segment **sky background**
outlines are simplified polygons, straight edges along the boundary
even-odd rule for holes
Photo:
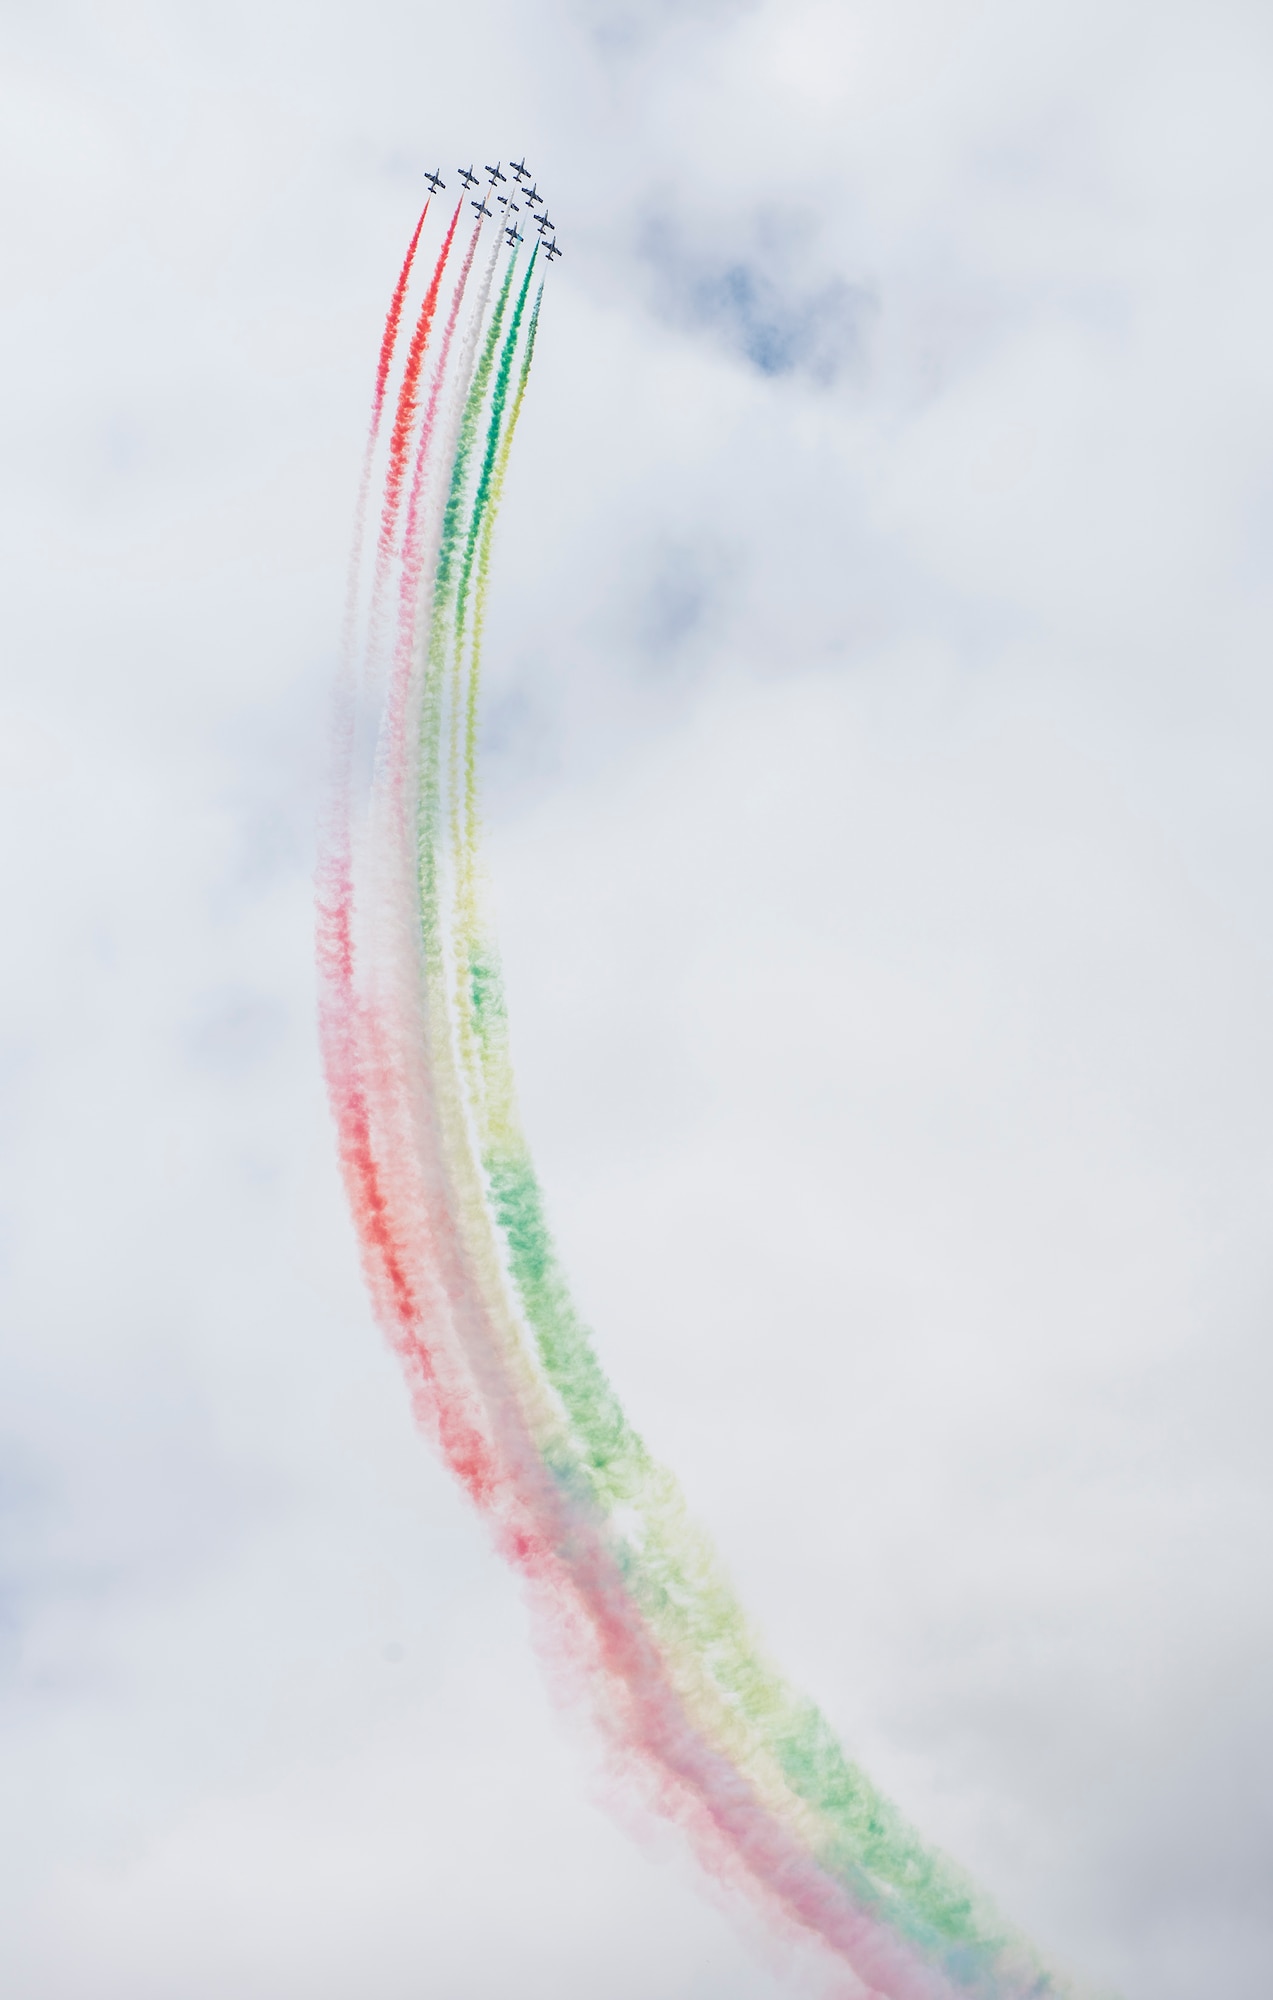
[[[431,168],[526,152],[567,251],[552,278],[497,543],[484,748],[489,847],[526,1117],[569,1272],[627,1407],[711,1531],[775,1654],[877,1779],[1062,1963],[1129,2000],[1265,2000],[1273,1984],[1270,1482],[1273,1141],[1273,18],[1259,0],[865,0],[687,4],[8,0],[0,14],[3,605],[0,870],[8,946],[0,1010],[0,1959],[15,2000],[762,2000],[824,1990],[819,1963],[765,1943],[701,1879],[676,1838],[609,1798],[593,1744],[545,1686],[519,1592],[419,1438],[364,1299],[317,1061],[312,963],[314,828],[355,488],[383,310]]]

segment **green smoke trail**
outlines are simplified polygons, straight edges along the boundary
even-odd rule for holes
[[[478,953],[477,784],[476,753],[481,646],[487,596],[491,542],[509,456],[533,357],[542,286],[529,324],[513,407],[507,410],[509,386],[525,308],[538,254],[537,245],[530,258],[504,341],[492,391],[484,452],[472,503],[461,586],[457,596],[455,640],[457,678],[454,686],[453,737],[458,749],[453,762],[453,825],[456,874],[454,932],[457,990],[456,1020],[462,1043],[480,1030],[480,1011],[472,1006],[474,988],[482,992],[484,959]],[[476,569],[468,674],[464,676],[461,657],[465,644],[464,614],[467,589]],[[465,1067],[471,1079],[482,1073],[468,1050]]]

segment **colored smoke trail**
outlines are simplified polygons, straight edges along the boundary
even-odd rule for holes
[[[372,410],[359,485],[347,587],[342,649],[345,671],[351,670],[357,628],[357,610],[365,527],[372,471],[401,316],[419,242],[429,210],[430,203],[426,200],[408,247],[386,318],[377,365]]]
[[[393,553],[403,488],[411,452],[420,377],[445,269],[460,216],[460,204],[457,203],[414,329],[399,391],[393,428],[389,444],[389,462],[385,482],[381,521],[379,556],[386,563]]]
[[[818,1707],[790,1687],[764,1654],[707,1539],[690,1520],[678,1487],[629,1424],[568,1294],[518,1110],[498,953],[483,912],[477,810],[477,717],[494,526],[534,355],[544,291],[538,244],[522,265],[517,232],[495,227],[480,282],[469,283],[486,214],[480,208],[434,355],[431,344],[461,209],[457,203],[400,362],[399,335],[420,234],[418,228],[390,307],[375,383],[368,463],[384,461],[374,583],[338,708],[336,772],[319,889],[320,1026],[341,1162],[375,1313],[404,1364],[418,1417],[490,1524],[499,1549],[525,1576],[540,1623],[575,1684],[584,1688],[620,1766],[687,1832],[708,1869],[745,1889],[780,1924],[818,1938],[866,1991],[897,2000],[1057,2000],[1067,1990],[945,1857],[928,1846],[844,1753]],[[397,629],[390,673],[380,673],[378,630],[396,564]],[[382,418],[396,368],[395,416],[386,442]],[[364,491],[357,533],[368,535]]]

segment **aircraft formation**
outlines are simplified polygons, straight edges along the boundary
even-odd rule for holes
[[[526,240],[516,221],[519,216],[535,225],[550,263],[563,254],[556,241],[554,224],[548,216],[545,200],[532,180],[524,160],[510,161],[507,175],[501,162],[483,165],[488,182],[477,199],[470,199],[470,205],[480,217],[493,217],[497,212],[488,205],[488,196],[494,195],[497,206],[503,210],[502,228],[511,249]],[[467,168],[457,168],[457,173],[466,190],[480,186],[480,179],[472,164]],[[423,177],[433,193],[444,192],[446,185],[440,169]],[[507,192],[496,193],[496,187],[502,184]]]

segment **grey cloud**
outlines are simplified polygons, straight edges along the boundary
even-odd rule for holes
[[[669,540],[649,553],[646,570],[633,606],[633,626],[639,647],[655,663],[668,663],[708,631],[733,567],[724,551],[704,544]]]
[[[698,240],[692,248],[683,225],[666,216],[653,216],[640,229],[640,253],[652,273],[655,309],[673,325],[711,336],[767,376],[803,375],[819,386],[829,386],[862,358],[866,331],[875,309],[870,289],[838,276],[816,280],[784,268],[790,261],[766,252],[765,241],[782,234],[773,224],[745,232],[754,239],[748,250],[726,255]]]
[[[571,12],[609,58],[622,58],[647,49],[660,35],[690,25],[722,28],[755,11],[760,0],[645,0],[644,4],[630,0],[572,0]]]

